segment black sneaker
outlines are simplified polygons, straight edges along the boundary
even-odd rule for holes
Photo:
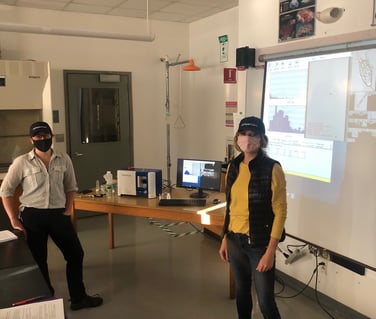
[[[94,295],[92,296],[86,295],[85,297],[78,302],[71,302],[71,307],[70,305],[71,310],[79,310],[85,308],[97,307],[101,305],[103,303],[103,299],[98,295]]]

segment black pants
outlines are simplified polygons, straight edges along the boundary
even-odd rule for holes
[[[64,209],[45,209],[25,208],[21,215],[21,220],[27,232],[27,242],[32,254],[53,294],[54,290],[51,284],[48,267],[47,258],[48,249],[47,248],[48,237],[49,235],[62,253],[66,261],[66,275],[71,301],[76,302],[80,301],[86,294],[83,282],[83,262],[84,252],[78,237],[71,222],[70,217],[63,214]]]

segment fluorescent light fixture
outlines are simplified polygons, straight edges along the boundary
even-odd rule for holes
[[[67,36],[84,37],[99,38],[111,39],[124,40],[139,41],[152,42],[155,38],[155,34],[126,34],[120,33],[106,32],[83,30],[72,29],[64,28],[58,28],[38,26],[27,25],[23,24],[5,23],[0,23],[0,31],[11,32],[25,33],[42,34],[52,35]]]

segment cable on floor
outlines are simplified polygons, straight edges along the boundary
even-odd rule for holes
[[[315,264],[316,264],[312,274],[310,278],[304,287],[299,291],[296,294],[288,296],[284,296],[280,295],[284,290],[286,286],[282,279],[278,278],[275,280],[282,285],[282,289],[274,295],[278,298],[282,298],[287,299],[294,298],[298,296],[304,292],[311,282],[314,276],[315,276],[315,287],[314,285],[315,299],[316,301],[320,307],[330,318],[335,319],[335,318],[322,304],[319,299],[318,292],[318,271],[321,266],[325,266],[325,262],[318,262],[318,255],[315,255]]]

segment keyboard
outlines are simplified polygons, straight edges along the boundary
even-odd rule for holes
[[[193,198],[191,199],[160,199],[159,201],[159,205],[162,206],[205,206],[206,204],[206,199]]]

